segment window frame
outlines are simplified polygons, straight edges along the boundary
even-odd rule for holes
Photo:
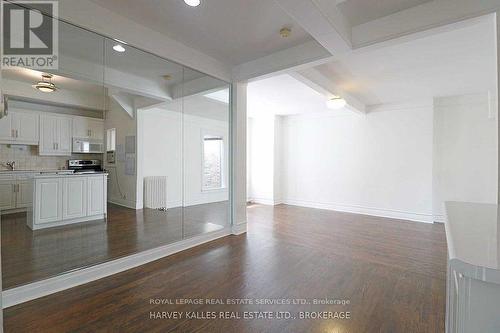
[[[226,136],[220,131],[214,130],[202,129],[201,134],[201,180],[200,184],[201,188],[201,192],[205,193],[210,192],[217,192],[226,191],[228,187],[227,181],[226,179],[227,171],[225,167],[227,150],[227,143]],[[221,187],[204,187],[205,173],[204,174],[205,166],[205,137],[212,137],[221,138],[222,145],[221,148],[221,168],[220,172],[221,182]]]

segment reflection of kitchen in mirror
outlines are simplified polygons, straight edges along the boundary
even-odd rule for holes
[[[229,84],[118,42],[61,22],[59,69],[45,72],[24,68],[2,69],[2,90],[9,100],[8,115],[0,119],[0,186],[2,278],[4,290],[14,288],[76,270],[212,232],[219,232],[229,226]]]

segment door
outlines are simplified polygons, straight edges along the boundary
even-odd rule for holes
[[[100,215],[104,214],[105,210],[105,192],[104,194],[105,188],[104,183],[105,177],[99,176],[94,177],[88,177],[88,216]]]
[[[89,127],[88,118],[82,117],[75,117],[73,121],[73,136],[77,138],[90,138],[91,133]]]
[[[39,151],[40,155],[55,155],[57,151],[56,149],[57,135],[57,126],[58,118],[53,116],[45,115],[40,115],[40,140]]]
[[[104,138],[104,125],[103,121],[90,119],[88,122],[88,126],[90,134],[92,139],[96,139],[103,140]]]
[[[14,140],[14,134],[12,131],[12,115],[10,112],[8,115],[0,119],[0,141],[10,141]]]
[[[16,207],[19,208],[23,208],[30,207],[32,204],[33,199],[32,182],[30,181],[19,181],[17,182],[16,203]]]
[[[63,183],[63,219],[72,219],[84,217],[87,215],[87,177],[71,177],[69,178],[64,178]]]
[[[35,223],[38,224],[57,222],[62,220],[62,179],[58,178],[42,178],[36,180],[36,194],[37,202],[35,203],[36,207],[36,216]]]
[[[0,180],[0,209],[11,209],[15,208],[15,200],[14,185],[15,181],[13,180]]]
[[[57,150],[58,154],[63,155],[71,155],[72,147],[72,118],[60,117],[58,120],[58,131]]]
[[[16,129],[16,140],[23,143],[27,143],[38,144],[39,140],[39,114],[34,113],[15,112],[17,113],[12,113],[12,126],[15,131]]]

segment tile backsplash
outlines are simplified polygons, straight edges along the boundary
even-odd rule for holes
[[[0,170],[10,170],[6,165],[6,162],[11,161],[15,161],[15,168],[22,170],[44,170],[67,169],[67,161],[70,159],[94,159],[103,160],[103,154],[75,154],[71,156],[39,156],[38,146],[10,145],[4,144],[0,144]]]

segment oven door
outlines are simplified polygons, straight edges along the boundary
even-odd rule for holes
[[[78,139],[75,138],[73,141],[73,153],[103,153],[103,142],[98,140]]]

